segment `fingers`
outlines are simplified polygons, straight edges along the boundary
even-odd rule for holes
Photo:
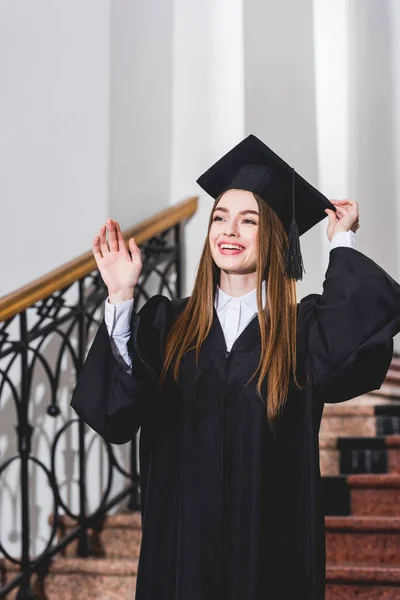
[[[341,208],[341,209],[351,213],[355,213],[358,215],[359,210],[359,206],[357,201],[346,199],[344,200],[331,200],[331,202],[335,207],[336,209]]]
[[[343,225],[347,225],[348,230],[355,232],[359,229],[359,209],[357,201],[347,200],[332,200],[332,204],[334,205],[336,210],[337,220],[339,222],[343,220]]]
[[[332,225],[334,225],[336,223],[337,219],[335,211],[334,211],[330,209],[326,209],[325,212],[328,216],[329,220],[329,226]]]
[[[132,257],[139,252],[140,254],[140,251],[133,237],[131,238],[130,238],[128,243],[129,249],[131,253]]]
[[[338,206],[336,208],[336,215],[338,220],[339,220],[348,214],[348,210],[345,208]]]
[[[133,237],[129,240],[128,245],[131,256],[129,254],[119,223],[109,218],[106,222],[106,224],[100,227],[99,234],[93,239],[92,252],[97,262],[112,252],[119,252],[125,255],[129,258],[139,258],[141,261],[141,255],[140,250]],[[107,240],[107,231],[108,233],[108,243]]]
[[[118,244],[119,251],[126,255],[128,255],[128,250],[127,250],[125,241],[122,233],[120,227],[119,222],[115,221],[116,232]]]
[[[110,218],[108,218],[105,225],[101,225],[99,232],[99,246],[100,252],[102,257],[111,252],[117,252],[122,249],[122,251],[126,251],[125,241],[124,240],[120,228],[119,223]],[[107,239],[107,231],[108,233],[108,242]]]
[[[111,252],[117,252],[119,249],[118,237],[117,236],[116,221],[114,221],[110,218],[108,218],[106,222],[106,226],[108,233],[108,239],[109,247]]]
[[[100,248],[100,237],[96,235],[93,241],[92,251],[95,259],[96,259],[96,262],[102,258],[102,254]]]
[[[106,227],[107,226],[103,225],[100,228],[99,232],[100,244],[100,250],[103,257],[108,254],[109,254],[109,250],[106,238]]]

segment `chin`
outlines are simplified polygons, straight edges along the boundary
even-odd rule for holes
[[[223,264],[222,263],[218,265],[217,265],[220,269],[221,270],[226,272],[233,273],[243,274],[248,273],[248,269],[242,266],[242,267],[238,265],[232,266],[233,265],[227,263]]]

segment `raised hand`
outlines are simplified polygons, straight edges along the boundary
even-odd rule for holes
[[[102,278],[108,289],[109,298],[109,302],[113,304],[122,301],[132,299],[134,295],[134,290],[139,278],[142,267],[142,263],[140,251],[133,238],[128,241],[129,253],[125,244],[120,227],[118,222],[108,218],[105,225],[100,226],[99,235],[94,237],[92,251]],[[107,241],[107,231],[108,233],[108,244]]]
[[[330,242],[335,234],[341,231],[351,231],[356,232],[359,228],[359,210],[357,201],[347,200],[331,200],[331,203],[336,207],[336,212],[330,209],[326,209],[325,211],[329,218],[327,233],[328,238]]]

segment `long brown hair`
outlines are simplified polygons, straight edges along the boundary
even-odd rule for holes
[[[285,259],[288,238],[285,230],[278,216],[261,198],[254,194],[259,210],[259,220],[257,266],[257,296],[258,316],[261,338],[261,350],[259,364],[248,383],[259,373],[257,388],[260,397],[262,383],[267,375],[267,416],[272,429],[277,422],[285,403],[292,377],[296,385],[296,324],[297,320],[296,293],[296,283],[285,276]],[[169,367],[173,363],[173,378],[177,380],[181,361],[185,353],[195,348],[197,365],[202,344],[209,334],[213,320],[213,306],[216,287],[219,282],[220,272],[212,257],[208,236],[212,222],[214,210],[220,198],[214,203],[210,216],[207,235],[202,252],[192,293],[182,313],[172,325],[166,340],[164,363],[160,379],[160,387]],[[267,301],[264,309],[262,305],[262,283],[264,279],[266,283]]]

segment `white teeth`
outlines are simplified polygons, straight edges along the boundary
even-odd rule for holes
[[[235,249],[240,250],[243,248],[238,246],[226,244],[222,244],[221,247],[223,249]]]

